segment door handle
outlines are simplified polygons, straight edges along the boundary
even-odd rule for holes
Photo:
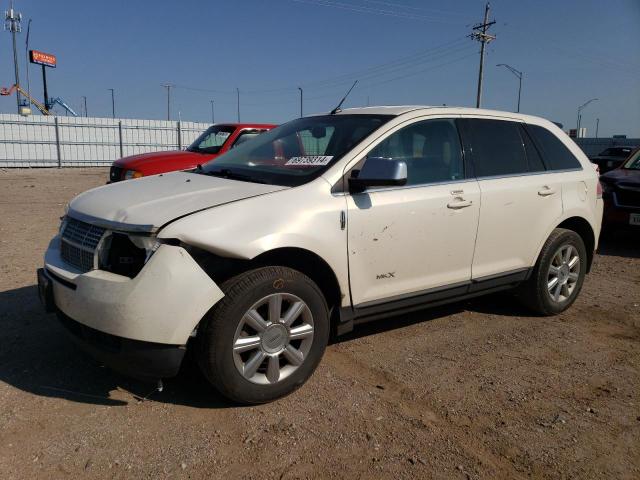
[[[545,197],[548,196],[552,195],[556,193],[556,190],[550,187],[546,186],[544,187],[538,191],[538,195]]]
[[[447,208],[454,209],[456,210],[459,209],[465,208],[471,206],[473,202],[470,200],[465,200],[459,197],[454,200],[454,201],[447,204]]]

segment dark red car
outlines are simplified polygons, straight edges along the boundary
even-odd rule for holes
[[[600,176],[600,181],[603,191],[604,207],[603,228],[617,227],[634,227],[640,229],[640,148],[637,148],[621,166]]]
[[[125,157],[115,161],[110,168],[109,181],[113,182],[173,171],[191,169],[210,161],[230,149],[235,147],[276,126],[272,124],[248,124],[234,123],[232,124],[216,124],[210,127],[197,138],[186,150],[174,151],[166,151],[147,153]]]

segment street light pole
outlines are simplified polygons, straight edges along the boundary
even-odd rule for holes
[[[581,113],[583,109],[591,103],[598,100],[598,98],[593,98],[578,107],[577,116],[577,121],[576,138],[580,138],[581,117]]]
[[[26,37],[25,42],[26,67],[27,85],[27,94],[30,98],[30,74],[29,69],[30,71],[29,47],[30,27],[32,20],[33,19],[29,19],[28,22]],[[29,107],[31,106],[29,99]]]
[[[298,87],[298,89],[300,93],[300,117],[303,117],[303,89],[300,87]]]
[[[519,80],[518,98],[517,105],[517,111],[519,114],[520,110],[521,92],[522,87],[522,83],[523,73],[507,64],[498,64],[495,66],[503,66],[513,73]]]
[[[215,122],[214,109],[214,100],[210,100],[211,108],[211,112],[212,124],[216,123]]]
[[[237,120],[239,124],[240,122],[240,95],[239,88],[237,88]]]
[[[166,88],[167,90],[167,121],[171,120],[170,119],[170,92],[172,85],[170,84],[163,84],[162,86]]]
[[[88,117],[87,104],[87,98],[86,96],[82,96],[83,102],[84,107],[85,117]]]
[[[111,92],[112,106],[112,118],[115,118],[115,100],[114,89],[112,88],[110,88],[106,90],[108,90]]]

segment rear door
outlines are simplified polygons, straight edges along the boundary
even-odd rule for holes
[[[561,176],[547,170],[540,155],[520,122],[499,119],[467,118],[461,121],[466,151],[470,151],[475,172],[480,187],[481,203],[477,237],[472,267],[472,277],[476,280],[502,274],[515,273],[534,265],[538,248],[551,227],[563,213]]]

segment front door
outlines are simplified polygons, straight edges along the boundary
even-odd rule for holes
[[[348,249],[350,282],[353,306],[362,307],[418,295],[440,287],[458,286],[469,282],[480,206],[480,195],[477,181],[466,179],[459,138],[455,123],[452,119],[434,119],[414,123],[390,134],[367,153],[367,158],[376,157],[404,160],[407,164],[408,183],[401,187],[374,188],[362,193],[348,195]]]

